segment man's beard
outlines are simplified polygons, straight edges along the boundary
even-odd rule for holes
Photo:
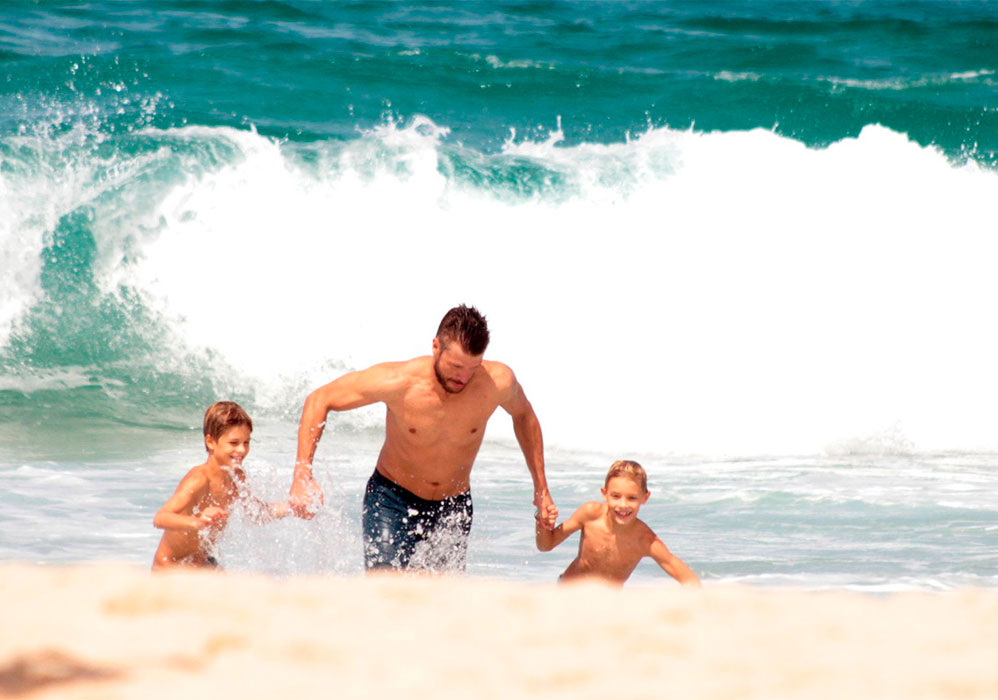
[[[466,385],[462,385],[459,389],[453,389],[448,386],[447,381],[443,376],[439,369],[439,357],[434,362],[433,366],[435,375],[442,388],[448,393],[454,394],[459,393],[464,389]]]

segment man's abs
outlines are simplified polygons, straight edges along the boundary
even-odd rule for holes
[[[440,500],[468,492],[470,485],[470,472],[481,443],[481,436],[459,444],[445,438],[430,445],[397,433],[399,431],[387,430],[385,443],[378,458],[377,469],[382,475],[423,499]]]
[[[437,465],[393,465],[379,458],[376,469],[383,476],[419,497],[426,500],[437,501],[452,497],[467,492],[470,487],[470,466],[450,469],[442,469]]]

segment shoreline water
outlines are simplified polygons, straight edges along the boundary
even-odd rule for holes
[[[604,474],[614,458],[635,458],[649,470],[651,496],[640,517],[707,582],[739,583],[763,588],[900,592],[907,590],[942,591],[968,587],[998,588],[992,541],[998,526],[998,477],[994,453],[863,453],[811,456],[706,458],[590,451],[549,446],[547,477],[563,520],[585,501],[598,500]],[[160,535],[151,518],[189,468],[203,459],[199,430],[160,435],[154,429],[143,439],[121,444],[117,455],[96,444],[93,456],[72,460],[73,441],[51,445],[42,455],[0,454],[0,508],[6,524],[0,531],[0,560],[59,565],[113,559],[147,567]],[[316,474],[326,493],[326,504],[313,521],[291,518],[260,526],[234,513],[215,554],[227,570],[287,576],[361,573],[360,514],[362,491],[376,461],[381,435],[376,431],[355,432],[330,430],[317,457]],[[471,476],[475,513],[467,571],[471,577],[522,582],[554,581],[575,555],[576,538],[547,554],[535,551],[530,477],[515,443],[487,437]],[[295,426],[263,421],[245,465],[252,492],[269,502],[287,498]],[[644,561],[631,577],[634,584],[658,584],[665,575],[650,561]]]

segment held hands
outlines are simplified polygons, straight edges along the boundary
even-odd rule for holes
[[[546,530],[552,530],[556,527],[558,511],[549,492],[546,489],[535,493],[534,504],[536,508],[535,517],[539,525]]]
[[[295,515],[306,520],[314,517],[319,506],[324,503],[323,491],[310,473],[294,476],[289,495],[288,504]]]

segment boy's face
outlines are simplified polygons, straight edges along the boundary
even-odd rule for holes
[[[636,519],[640,506],[647,502],[650,494],[641,488],[637,482],[627,476],[618,476],[610,479],[601,491],[609,507],[609,513],[616,523],[623,525],[632,524]]]
[[[239,425],[228,429],[216,440],[210,436],[205,437],[207,450],[217,463],[223,466],[239,466],[250,450],[250,427],[243,425]]]

